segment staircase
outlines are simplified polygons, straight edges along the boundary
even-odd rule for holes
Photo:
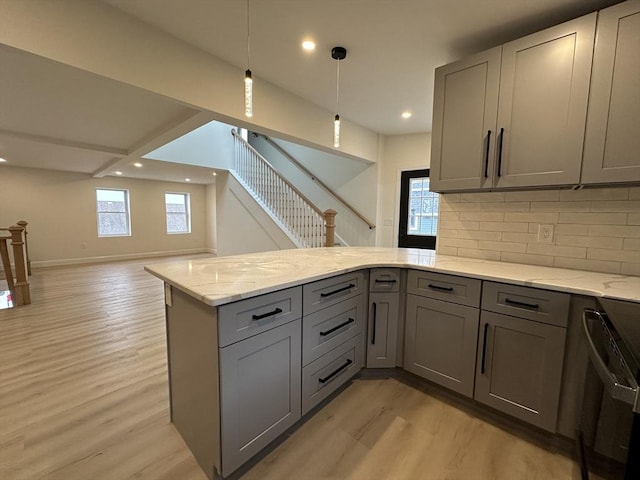
[[[235,163],[234,168],[231,172],[237,180],[271,216],[298,248],[311,248],[327,246],[334,246],[335,218],[336,211],[328,210],[324,212],[312,203],[297,189],[283,177],[247,142],[238,134],[236,130],[232,130],[235,152]]]

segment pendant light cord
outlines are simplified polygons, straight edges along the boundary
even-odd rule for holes
[[[340,62],[339,58],[337,61],[337,65],[336,86],[336,114],[339,114],[339,86],[340,70],[339,66]]]
[[[246,1],[247,33],[247,69],[250,69],[250,7],[250,0]]]

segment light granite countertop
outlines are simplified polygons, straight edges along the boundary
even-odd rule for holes
[[[598,297],[605,297],[640,302],[640,277],[555,268],[440,255],[429,250],[374,247],[338,247],[333,248],[299,249],[285,250],[221,257],[216,257],[160,263],[145,266],[146,271],[158,277],[174,287],[211,306],[216,306],[348,272],[366,268],[391,267],[416,269],[469,277]]]

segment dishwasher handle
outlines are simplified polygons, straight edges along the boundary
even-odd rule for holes
[[[583,312],[582,319],[583,329],[587,342],[587,348],[589,356],[594,367],[605,388],[611,397],[632,405],[635,413],[640,409],[639,398],[639,387],[632,375],[627,375],[628,386],[621,383],[616,375],[610,371],[607,365],[600,355],[597,350],[589,329],[588,320],[589,316],[594,317],[601,322],[604,322],[602,314],[596,310],[587,307]]]

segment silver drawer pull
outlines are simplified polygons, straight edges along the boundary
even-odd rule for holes
[[[397,280],[393,279],[375,279],[375,283],[387,283],[392,284],[397,283]]]
[[[354,362],[350,359],[347,359],[345,363],[326,377],[317,379],[319,382],[324,384],[325,383],[345,369]]]
[[[539,304],[532,304],[509,299],[510,298],[505,298],[504,303],[509,305],[537,310],[540,308]]]
[[[326,331],[322,332],[319,332],[320,336],[326,336],[343,327],[350,324],[351,323],[355,322],[355,319],[351,318],[350,317],[347,321],[332,328]]]
[[[258,320],[266,318],[283,312],[284,311],[280,308],[276,308],[275,310],[263,314],[257,315],[256,314],[252,315],[252,319],[254,320]]]

